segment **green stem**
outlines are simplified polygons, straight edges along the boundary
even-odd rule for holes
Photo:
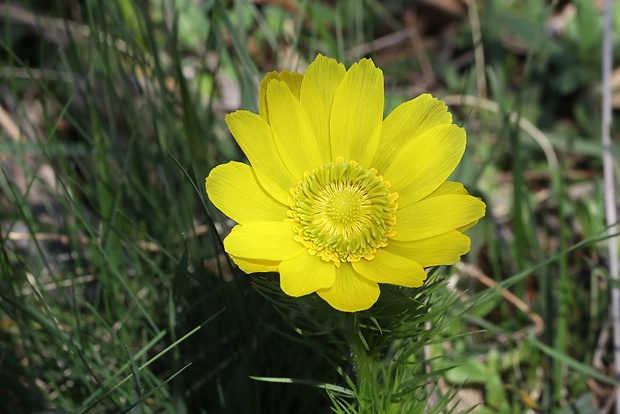
[[[353,328],[348,334],[351,351],[351,355],[355,373],[355,379],[357,386],[358,403],[359,403],[360,412],[365,411],[361,409],[371,400],[372,384],[374,383],[372,365],[373,362],[368,350],[367,345],[360,335],[362,334],[357,329]]]
[[[558,310],[554,346],[557,352],[567,354],[568,332],[568,321],[569,307],[571,299],[571,284],[568,272],[568,256],[564,255],[559,262],[559,279],[557,283],[556,291],[558,295],[556,302]],[[560,241],[559,250],[561,252],[567,251],[568,246],[568,234],[569,230],[566,221],[566,208],[562,200],[566,200],[565,188],[565,184],[562,178],[562,170],[558,171],[552,177],[560,201],[558,204],[560,221],[559,236]],[[563,388],[565,385],[564,377],[566,368],[564,363],[560,360],[555,360],[554,405],[560,404]]]

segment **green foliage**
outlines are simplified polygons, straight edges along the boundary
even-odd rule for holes
[[[175,1],[85,0],[81,2],[30,2],[4,10],[0,34],[3,87],[0,155],[0,412],[84,413],[89,412],[254,413],[465,412],[479,405],[480,412],[598,412],[589,380],[606,390],[609,360],[594,354],[600,337],[607,331],[609,280],[601,247],[604,231],[598,173],[600,165],[599,118],[601,19],[591,0],[572,0],[576,13],[559,32],[550,32],[547,19],[566,2],[478,0],[487,96],[480,96],[472,34],[477,28],[465,14],[448,18],[450,24],[429,19],[424,7],[414,6],[424,54],[412,50],[410,36],[385,47],[371,41],[410,30],[411,1],[296,1],[288,9],[277,2],[234,0]],[[285,298],[274,275],[247,276],[232,267],[220,244],[231,225],[206,200],[202,183],[213,165],[243,157],[228,133],[222,115],[240,107],[255,111],[259,74],[281,67],[299,68],[319,52],[350,62],[357,60],[362,44],[385,72],[388,110],[428,88],[440,97],[465,95],[493,100],[497,109],[455,102],[450,109],[468,131],[469,148],[456,176],[489,205],[488,216],[470,231],[472,250],[466,259],[479,273],[458,267],[435,273],[436,281],[416,290],[385,288],[372,314],[338,315],[317,297]],[[520,119],[537,126],[561,161],[553,166]],[[433,70],[434,83],[422,83],[423,54]],[[456,406],[469,392],[480,396],[475,404]],[[11,119],[22,133],[12,136]],[[614,8],[614,19],[620,23],[620,8]],[[539,331],[535,315],[545,323]]]

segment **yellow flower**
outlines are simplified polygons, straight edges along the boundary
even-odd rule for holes
[[[233,162],[215,167],[206,180],[207,193],[214,205],[238,224],[224,240],[225,250],[245,273],[279,271],[281,288],[286,294],[295,297],[316,293],[337,310],[352,312],[368,309],[376,302],[380,293],[379,283],[410,287],[420,287],[426,278],[425,267],[455,263],[470,247],[470,239],[461,233],[485,215],[485,205],[480,199],[470,196],[460,183],[446,181],[461,159],[466,145],[465,131],[453,123],[444,103],[426,94],[401,104],[384,120],[384,84],[382,71],[369,59],[362,59],[347,70],[337,61],[318,55],[303,75],[287,71],[269,73],[260,84],[259,115],[241,109],[225,117],[233,136],[251,164]]]

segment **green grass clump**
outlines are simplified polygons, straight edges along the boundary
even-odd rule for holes
[[[455,412],[476,406],[487,413],[566,412],[593,413],[609,398],[610,376],[608,297],[612,285],[605,264],[600,170],[599,73],[600,15],[589,0],[551,5],[535,0],[477,2],[475,13],[401,1],[160,1],[81,1],[4,5],[0,39],[1,52],[0,125],[0,412],[33,412],[56,409],[60,412],[277,413],[353,412],[360,409],[347,393],[352,366],[344,349],[330,349],[330,332],[314,332],[273,292],[274,276],[249,277],[230,265],[220,242],[232,225],[205,198],[203,179],[216,164],[243,157],[223,122],[223,115],[241,107],[255,111],[258,79],[271,69],[300,69],[319,52],[349,63],[370,55],[385,72],[388,110],[426,90],[445,100],[470,137],[467,155],[455,175],[489,205],[488,216],[470,231],[472,249],[465,262],[439,273],[446,283],[435,286],[432,294],[452,304],[442,326],[428,338],[427,355],[403,355],[403,349],[386,349],[387,356],[430,362],[438,401],[461,401]],[[549,17],[567,13],[558,30],[551,32]],[[292,384],[264,380],[271,378],[298,379]],[[564,7],[576,8],[572,19]]]

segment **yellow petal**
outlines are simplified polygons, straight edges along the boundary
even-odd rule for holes
[[[346,312],[353,312],[365,310],[371,307],[378,299],[380,292],[378,284],[367,279],[358,274],[349,263],[345,263],[336,269],[336,276],[334,285],[328,289],[317,290],[317,294],[326,301],[333,307],[338,310]]]
[[[267,73],[260,83],[259,92],[259,114],[269,123],[269,115],[266,96],[267,87],[270,81],[274,79],[285,82],[295,97],[299,100],[302,78],[304,77],[299,73],[295,72],[283,71],[279,73],[274,71]]]
[[[346,71],[343,65],[335,60],[319,54],[313,62],[308,67],[304,75],[301,87],[300,101],[314,129],[319,149],[323,163],[327,163],[332,161],[330,138],[330,116],[335,93],[345,75]]]
[[[422,94],[414,99],[399,105],[395,110],[391,112],[383,122],[381,137],[372,166],[379,171],[385,171],[401,149],[411,141],[430,129],[443,124],[451,124],[452,116],[447,110],[445,103],[433,97],[429,94]]]
[[[437,189],[423,199],[426,199],[440,195],[451,194],[455,194],[468,195],[469,193],[465,187],[460,183],[456,182],[452,182],[446,181],[440,185]],[[458,232],[463,232],[468,229],[474,226],[479,220],[476,220],[462,227],[457,228]]]
[[[476,220],[472,222],[467,224],[467,225],[460,227],[457,229],[459,232],[463,232],[474,226],[474,225],[478,223],[478,220]]]
[[[374,254],[374,258],[370,260],[363,259],[357,262],[352,263],[354,270],[366,278],[378,283],[386,283],[399,286],[412,287],[421,287],[427,275],[422,266],[418,263],[408,258],[391,253],[384,249],[380,249]]]
[[[258,221],[281,221],[285,219],[288,207],[274,199],[261,187],[250,166],[237,162],[230,162],[214,168],[206,179],[206,190],[210,200],[217,208],[233,220],[241,224]]]
[[[447,181],[443,183],[435,190],[432,193],[425,197],[425,199],[441,195],[451,194],[468,195],[468,192],[462,184],[458,182],[453,182]]]
[[[267,100],[269,108],[270,123],[273,133],[274,140],[284,163],[292,175],[298,180],[303,179],[304,173],[319,167],[323,164],[319,151],[314,130],[299,101],[294,97],[285,83],[273,79],[269,84],[267,90]]]
[[[427,196],[444,182],[457,166],[464,152],[466,143],[465,130],[453,124],[437,126],[429,130],[414,140],[408,143],[399,153],[383,174],[384,178],[392,185],[392,189],[399,194],[398,204],[401,208],[412,204]]]
[[[344,157],[345,161],[353,160],[368,168],[374,157],[380,136],[384,104],[384,83],[382,71],[374,66],[373,60],[363,59],[348,70],[335,93],[330,120],[330,130],[332,157]]]
[[[226,121],[233,136],[250,162],[261,185],[269,194],[282,203],[287,204],[290,189],[298,183],[288,171],[278,153],[272,134],[271,128],[263,118],[248,111],[241,110],[230,114],[226,116]]]
[[[230,256],[233,261],[243,272],[248,273],[254,273],[275,272],[277,271],[280,263],[279,261],[257,260],[247,259],[243,259],[232,255]]]
[[[403,241],[391,240],[384,249],[396,255],[408,258],[417,262],[424,267],[443,265],[450,265],[460,260],[460,257],[468,252],[470,248],[470,239],[455,229],[446,233],[426,239],[410,241]]]
[[[485,204],[479,199],[473,196],[448,194],[426,199],[402,209],[396,211],[396,223],[393,228],[395,234],[391,239],[404,241],[419,240],[436,236],[457,229],[483,217],[485,213]]]
[[[293,257],[306,250],[301,244],[294,241],[293,238],[295,234],[293,230],[293,224],[291,220],[284,222],[254,222],[242,225],[238,225],[233,228],[231,232],[224,240],[224,247],[226,252],[233,256],[243,259],[247,259],[273,261],[282,261]]]
[[[303,296],[309,294],[318,290],[332,287],[335,282],[336,268],[333,263],[324,261],[318,257],[310,255],[306,250],[293,258],[282,261],[279,267],[281,288],[287,295],[295,297]]]

